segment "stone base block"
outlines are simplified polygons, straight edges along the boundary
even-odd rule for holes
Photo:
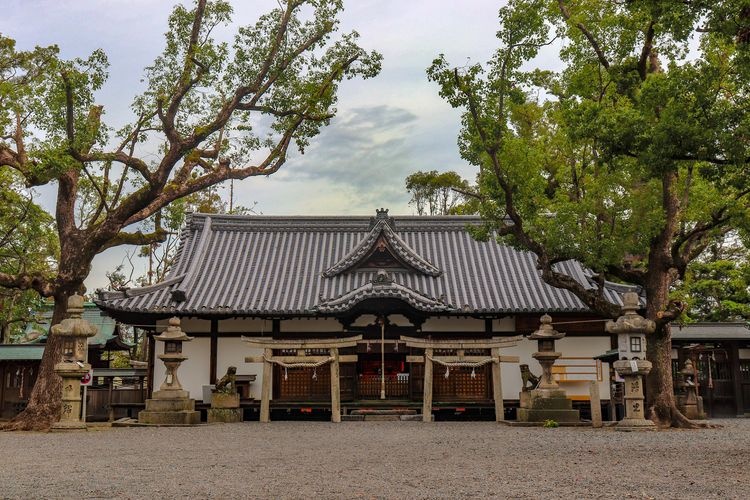
[[[518,413],[518,420],[521,422],[543,422],[547,420],[553,420],[559,423],[580,422],[580,415],[578,410],[552,409],[526,408],[519,408]]]
[[[238,393],[230,394],[219,392],[213,392],[211,396],[211,408],[222,409],[235,409],[240,407],[240,398]]]
[[[656,427],[653,421],[644,419],[631,419],[625,418],[617,423],[614,430],[621,431],[644,431],[655,430]]]
[[[159,390],[153,392],[153,398],[161,400],[168,399],[189,399],[189,392],[184,390]]]
[[[528,391],[523,391],[519,393],[519,400],[520,408],[529,408],[530,392]]]
[[[580,421],[579,410],[572,410],[572,401],[566,398],[565,391],[558,389],[536,389],[527,393],[528,399],[525,407],[518,408],[518,421],[523,422],[542,422],[548,420],[553,420],[557,422],[576,422]]]
[[[228,423],[243,422],[243,410],[240,408],[210,408],[207,412],[207,423]]]
[[[181,411],[195,411],[195,400],[191,399],[148,399],[145,403],[145,411],[158,412],[170,411],[174,412]]]
[[[55,432],[80,431],[87,431],[88,429],[86,424],[82,422],[58,422],[51,425],[50,431]]]
[[[138,419],[139,423],[155,425],[194,425],[200,423],[200,412],[195,411],[195,400],[191,399],[147,399],[144,410],[138,413]]]
[[[200,412],[196,411],[176,411],[178,412],[168,411],[161,412],[153,411],[147,411],[145,410],[138,413],[138,422],[141,423],[153,425],[195,425],[200,424]]]

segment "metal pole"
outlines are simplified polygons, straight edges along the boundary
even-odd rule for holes
[[[384,354],[385,348],[384,336],[385,324],[385,318],[381,318],[381,384],[380,399],[386,399],[385,386],[385,358]]]

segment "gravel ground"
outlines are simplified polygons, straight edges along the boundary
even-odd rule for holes
[[[348,422],[337,424],[322,422],[290,422],[222,424],[189,428],[108,428],[77,434],[0,433],[0,498],[171,498],[175,497],[248,498],[618,498],[750,498],[750,419],[717,421],[723,428],[686,431],[673,430],[641,433],[620,433],[610,429],[570,428],[549,429],[508,427],[489,422]]]

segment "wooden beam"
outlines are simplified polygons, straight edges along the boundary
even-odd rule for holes
[[[268,358],[271,361],[276,361],[289,364],[290,363],[316,363],[329,360],[330,356],[272,356]],[[354,363],[358,361],[358,355],[354,354],[355,355],[339,355],[339,363]],[[263,356],[254,355],[245,357],[245,363],[260,363],[264,362]]]
[[[486,360],[488,356],[464,356],[462,359],[457,356],[431,356],[436,360],[447,362],[457,362],[461,361],[470,362],[478,362]],[[496,357],[492,356],[497,362],[518,363],[520,362],[520,356],[515,356],[501,355]],[[420,355],[406,355],[406,362],[413,363],[425,363],[425,357]]]
[[[209,384],[215,384],[217,380],[217,369],[218,347],[218,320],[212,318],[210,328],[210,355],[209,378]]]
[[[502,390],[501,363],[492,363],[492,373],[493,395],[495,409],[496,419],[499,422],[504,420],[504,406]],[[493,348],[491,352],[496,359],[500,358],[500,348]]]
[[[331,417],[331,421],[335,423],[341,422],[340,393],[340,381],[339,358],[339,353],[337,348],[330,348],[330,354],[333,359],[330,366],[331,374],[331,409],[332,413]]]
[[[423,406],[422,410],[423,414],[423,422],[431,422],[432,418],[432,407],[433,385],[433,364],[429,357],[432,357],[433,352],[433,348],[427,348],[425,352],[426,353],[424,374],[423,387]]]
[[[425,339],[405,336],[401,336],[400,340],[410,347],[421,348],[446,349],[484,349],[513,347],[518,342],[522,340],[523,336],[508,337],[488,339]]]
[[[362,335],[338,339],[311,339],[301,340],[275,339],[252,337],[242,337],[242,340],[254,348],[275,349],[292,349],[296,350],[303,349],[324,349],[354,347],[362,340]]]
[[[270,401],[272,377],[272,365],[269,361],[265,361],[263,365],[263,376],[261,394],[260,422],[270,422]],[[272,349],[266,347],[265,352],[265,356],[269,359],[272,355]]]

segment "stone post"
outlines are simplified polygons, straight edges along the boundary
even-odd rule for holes
[[[649,361],[642,359],[646,353],[645,334],[655,332],[655,323],[642,317],[636,312],[639,307],[639,295],[633,292],[628,292],[623,295],[622,315],[615,322],[611,321],[606,323],[605,328],[608,333],[618,335],[618,350],[619,360],[613,363],[614,370],[625,380],[624,404],[625,408],[625,418],[617,424],[616,430],[630,431],[637,430],[650,430],[654,428],[654,422],[645,418],[643,387],[642,377],[650,372],[652,365]]]
[[[63,344],[63,360],[54,366],[54,371],[63,378],[62,391],[62,408],[60,421],[55,423],[51,427],[52,431],[86,430],[86,424],[80,420],[81,406],[81,399],[80,388],[81,378],[90,371],[91,367],[86,361],[87,349],[87,338],[96,335],[98,329],[89,322],[82,319],[84,300],[82,296],[76,294],[68,298],[67,310],[69,317],[58,324],[51,327],[51,335],[60,336]]]

